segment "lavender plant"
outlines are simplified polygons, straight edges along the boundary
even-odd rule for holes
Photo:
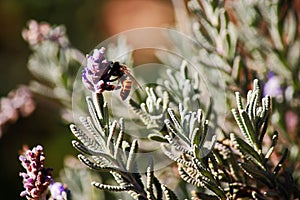
[[[299,51],[299,35],[297,19],[299,15],[298,9],[296,1],[287,2],[278,0],[278,1],[205,1],[193,0],[188,2],[188,6],[195,17],[195,22],[192,22],[193,36],[202,45],[198,52],[191,52],[193,58],[198,60],[199,65],[207,70],[217,67],[224,77],[227,83],[227,87],[239,91],[245,95],[251,81],[254,77],[258,77],[266,83],[265,94],[269,91],[269,95],[276,98],[273,103],[281,105],[275,107],[275,113],[290,109],[297,110],[297,97],[299,74]],[[284,114],[279,114],[279,120],[272,118],[273,122],[279,125],[282,132],[286,135]],[[271,91],[270,85],[274,85],[273,89],[277,88],[277,93]],[[291,108],[287,108],[286,105],[296,105]],[[270,73],[273,73],[273,78],[269,77]],[[278,91],[280,87],[282,91],[280,95]],[[279,109],[284,106],[286,109]],[[198,53],[202,55],[198,57]]]
[[[28,42],[33,53],[29,58],[28,64],[28,68],[36,80],[32,80],[29,84],[30,89],[36,93],[51,99],[61,105],[62,111],[62,117],[67,121],[71,121],[72,117],[72,106],[71,100],[73,83],[75,79],[77,70],[84,58],[84,57],[80,51],[72,47],[66,35],[66,31],[64,26],[51,26],[47,23],[39,23],[34,20],[28,21],[28,28],[23,30],[22,35],[24,39]]]
[[[111,114],[106,93],[120,89],[122,94],[126,88],[124,81],[132,81],[128,69],[116,68],[113,63],[128,64],[126,60],[115,60],[116,56],[105,56],[105,48],[96,48],[86,58],[82,75],[83,84],[90,94],[85,98],[89,115],[80,117],[80,123],[70,125],[71,131],[77,139],[71,143],[80,153],[77,158],[92,171],[96,178],[90,183],[96,189],[113,192],[126,192],[134,199],[296,199],[300,197],[299,184],[299,167],[298,128],[299,98],[297,92],[299,88],[299,35],[297,31],[297,11],[292,3],[281,1],[212,1],[190,0],[187,5],[194,16],[189,18],[192,30],[190,34],[197,43],[193,46],[182,45],[176,35],[170,35],[177,47],[175,51],[181,52],[185,59],[175,59],[158,54],[164,63],[171,66],[166,70],[165,80],[157,80],[157,85],[148,85],[141,96],[137,90],[128,103],[148,134],[149,143],[158,144],[164,155],[174,162],[164,170],[176,168],[178,185],[169,187],[155,171],[155,159],[146,156],[146,164],[140,166],[138,154],[146,150],[138,144],[144,141],[132,137],[126,126],[126,118],[115,118]],[[70,103],[70,79],[66,78],[67,82],[55,78],[58,73],[60,78],[68,70],[69,60],[66,56],[68,51],[77,53],[77,49],[70,48],[67,39],[45,25],[39,25],[32,21],[29,29],[23,33],[34,49],[35,53],[30,63],[42,63],[43,59],[56,63],[48,65],[57,67],[51,80],[42,73],[37,74],[53,86],[54,91],[65,91],[51,97],[66,99]],[[31,199],[45,199],[49,187],[52,196],[48,199],[70,198],[68,197],[53,197],[54,194],[59,196],[65,188],[61,183],[53,185],[49,170],[44,169],[42,148],[39,146],[21,160],[28,174],[23,173],[25,190],[21,195]],[[222,85],[226,83],[226,89],[230,89],[226,96],[228,104],[226,109],[234,107],[231,111],[232,115],[227,120],[225,127],[220,124],[215,111],[224,105],[216,101],[205,105],[202,95],[207,96],[207,92],[203,90],[200,74],[211,78],[206,86],[212,93],[222,95]],[[108,172],[116,183],[101,183],[100,172]],[[79,194],[89,190],[74,190],[72,198],[102,198]],[[184,188],[194,187],[192,193],[183,193],[177,189],[179,185]],[[54,49],[52,57],[41,52],[50,47]],[[280,136],[281,132],[291,145],[284,143]],[[195,73],[191,65],[198,67],[201,74]],[[30,163],[40,161],[32,166],[38,169],[33,171]],[[71,186],[73,180],[63,179]],[[288,130],[293,130],[294,137],[288,134]],[[223,80],[218,79],[217,73],[222,74]],[[75,58],[71,56],[75,60],[83,60],[82,56]],[[78,184],[85,185],[81,177]],[[237,91],[233,100],[232,90]],[[262,79],[262,85],[255,77]],[[110,50],[111,55],[118,51]],[[67,108],[67,103],[62,105]]]
[[[81,117],[82,124],[89,133],[86,133],[75,125],[70,126],[72,133],[82,142],[73,141],[73,146],[83,154],[78,155],[79,160],[94,170],[103,171],[107,171],[111,173],[119,186],[107,185],[92,181],[92,185],[100,189],[119,192],[126,191],[135,199],[146,199],[153,198],[161,199],[163,194],[167,197],[173,199],[174,194],[166,186],[162,186],[154,175],[153,170],[153,164],[150,157],[149,164],[146,171],[146,188],[143,183],[138,168],[136,160],[136,154],[138,150],[138,144],[137,140],[133,140],[131,144],[124,139],[125,135],[125,129],[123,119],[115,120],[111,121],[109,115],[107,105],[101,93],[105,91],[110,91],[112,86],[110,80],[116,81],[116,79],[110,79],[111,73],[113,69],[113,62],[107,62],[104,56],[104,48],[99,49],[95,49],[92,56],[87,56],[87,66],[84,68],[82,76],[83,82],[92,93],[92,97],[87,97],[87,103],[91,117]],[[156,194],[154,194],[154,186],[156,190]],[[91,133],[91,137],[87,136]]]
[[[45,168],[44,164],[45,160],[45,156],[43,151],[43,147],[40,145],[38,145],[31,150],[29,150],[27,146],[23,148],[24,153],[19,156],[22,166],[26,169],[26,173],[21,171],[20,175],[23,179],[23,184],[25,189],[20,195],[21,197],[25,197],[30,200],[42,200],[46,199],[53,200],[65,200],[70,199],[70,194],[67,188],[62,183],[58,182],[54,182],[51,174],[52,170],[51,168]],[[47,194],[50,193],[50,195]]]

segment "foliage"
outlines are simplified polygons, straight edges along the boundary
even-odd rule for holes
[[[108,102],[109,98],[104,95],[112,90],[111,82],[123,82],[121,75],[128,75],[122,72],[115,73],[112,68],[115,59],[130,48],[120,40],[119,45],[108,48],[109,55],[105,55],[104,48],[95,49],[93,55],[87,55],[87,64],[95,68],[85,68],[83,79],[90,90],[86,98],[89,115],[80,117],[80,123],[71,124],[70,128],[76,139],[71,143],[80,153],[77,158],[93,171],[92,186],[100,190],[115,192],[126,192],[134,199],[177,199],[181,198],[206,199],[295,199],[300,197],[299,184],[299,130],[299,80],[300,46],[297,19],[296,3],[283,1],[252,1],[190,0],[187,5],[193,15],[189,18],[192,31],[190,35],[196,42],[193,47],[184,46],[176,36],[171,35],[177,50],[186,57],[180,61],[180,66],[168,66],[164,80],[157,80],[158,85],[147,85],[143,94],[135,93],[138,98],[131,98],[128,104],[148,133],[148,142],[158,144],[163,154],[174,162],[164,170],[176,170],[178,184],[172,188],[167,186],[161,177],[155,174],[155,158],[145,155],[141,162],[139,154],[145,153],[145,149],[138,146],[142,142],[132,137],[123,117],[115,119],[111,114]],[[61,27],[51,28],[47,25],[39,25],[34,22],[23,35],[29,41],[34,52],[29,62],[29,68],[40,81],[31,84],[33,90],[39,93],[47,89],[46,95],[61,102],[63,108],[70,112],[71,84],[75,77],[66,75],[71,70],[73,61],[81,63],[83,59],[82,55],[69,44]],[[86,179],[78,176],[73,185],[74,191],[72,199],[95,198],[83,193],[89,193],[90,187],[84,187]],[[209,92],[217,95],[206,104],[205,97],[209,96],[200,79],[203,74],[209,78],[207,85]],[[217,114],[219,109],[232,109],[224,126],[218,119],[224,117]],[[70,166],[66,168],[62,179],[72,187],[72,178],[66,175],[77,171]],[[116,183],[101,183],[100,172],[110,173]],[[192,184],[194,189],[191,193],[180,194],[177,186],[184,187],[183,191],[188,191]],[[122,63],[132,64],[131,55],[126,58],[121,57]],[[30,37],[30,31],[38,31],[35,38]],[[169,64],[164,56],[157,54],[165,64]],[[226,93],[227,106],[222,103],[224,93]],[[200,73],[193,71],[192,65],[196,66]],[[83,173],[88,173],[85,168],[80,168]],[[101,52],[100,60],[97,52]],[[87,79],[85,73],[90,73]]]

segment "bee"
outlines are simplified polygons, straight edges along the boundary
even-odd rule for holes
[[[140,88],[140,86],[132,75],[128,69],[126,65],[123,65],[118,62],[111,62],[110,67],[102,76],[100,80],[104,81],[104,90],[109,91],[122,88],[121,89],[120,94],[120,96],[123,101],[126,100],[130,93],[132,87],[132,83],[133,83],[137,84]],[[113,82],[118,80],[120,84],[121,82],[121,86],[113,85],[110,84],[110,82]]]
[[[132,85],[132,81],[131,79],[127,77],[126,79],[121,81],[121,85],[122,85],[121,87],[120,96],[123,101],[126,100],[126,99],[128,96],[131,90]]]

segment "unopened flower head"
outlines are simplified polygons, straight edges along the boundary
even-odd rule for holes
[[[105,82],[101,79],[102,75],[107,71],[108,67],[110,67],[111,62],[108,62],[105,57],[105,48],[103,47],[99,49],[94,49],[92,55],[87,55],[86,58],[86,65],[83,70],[82,75],[82,80],[86,88],[90,90],[91,92],[102,93],[106,88],[110,86],[110,84]]]
[[[25,190],[21,192],[20,196],[25,197],[28,199],[32,200],[45,199],[48,187],[53,181],[51,173],[52,169],[44,167],[45,156],[43,150],[43,146],[39,145],[30,150],[26,150],[24,154],[19,156],[19,161],[20,159],[22,165],[26,170],[26,172],[20,172],[20,176],[24,177],[23,178],[23,185],[25,189]]]

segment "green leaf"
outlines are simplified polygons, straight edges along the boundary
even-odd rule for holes
[[[246,137],[247,141],[252,142],[247,132],[246,127],[243,122],[239,112],[237,109],[232,109],[232,113],[242,133],[245,137]],[[252,143],[251,147],[253,145]]]
[[[157,200],[162,199],[163,199],[162,186],[158,179],[154,176],[153,179],[153,183],[155,187],[156,191],[156,195],[157,193],[156,198]]]
[[[136,154],[138,150],[138,143],[136,139],[134,140],[133,141],[131,145],[128,157],[126,167],[127,171],[132,172],[134,172],[133,169],[135,161],[136,163],[135,157],[136,159]]]
[[[153,180],[154,180],[153,163],[152,158],[150,161],[149,159],[149,163],[146,171],[146,187],[147,199],[150,200],[154,200],[156,199],[154,195]]]
[[[99,189],[109,191],[118,192],[122,192],[132,190],[134,189],[134,186],[130,185],[117,186],[102,184],[94,181],[90,184],[93,186]]]
[[[177,131],[174,131],[174,134],[184,141],[186,144],[190,144],[190,142],[188,138],[186,136],[184,132],[183,128],[180,124],[178,120],[175,115],[174,111],[170,108],[168,108],[168,112],[175,126]],[[167,127],[169,128],[168,124],[169,124],[171,123],[166,123]],[[165,121],[166,122],[167,118]]]
[[[274,131],[272,138],[272,143],[268,151],[265,156],[265,160],[268,160],[273,152],[277,143],[278,139],[278,132],[276,131]]]
[[[83,145],[91,150],[95,151],[99,151],[102,150],[102,147],[93,139],[89,137],[80,129],[75,125],[73,124],[71,124],[70,127],[71,132],[73,133],[75,137],[83,143]]]
[[[285,161],[288,155],[288,149],[286,148],[282,157],[276,167],[274,168],[273,172],[274,176],[275,174],[276,176],[282,167],[283,162]]]
[[[100,132],[96,129],[91,121],[90,117],[80,117],[80,121],[85,128],[86,128],[88,132],[92,134],[95,140],[99,146],[100,148],[101,146],[101,150],[104,151],[106,142],[105,141],[104,135],[106,134]]]
[[[230,139],[231,139],[235,146],[242,154],[242,155],[247,156],[251,156],[253,161],[257,164],[263,169],[265,170],[265,167],[263,166],[263,162],[259,154],[248,144],[243,140],[237,137],[232,133],[230,135]]]
[[[111,155],[115,154],[114,151],[115,153],[114,145],[113,147],[114,141],[114,136],[116,129],[117,123],[118,125],[117,121],[113,121],[113,122],[110,126],[109,133],[106,143],[107,150],[109,150]]]
[[[161,135],[156,133],[150,133],[148,136],[149,139],[155,141],[163,143],[167,143],[169,141]]]
[[[178,200],[178,199],[174,192],[168,188],[168,187],[163,184],[162,185],[161,187],[163,192],[166,199],[167,200]]]
[[[103,130],[104,126],[103,128],[101,121],[102,123],[102,117],[100,112],[99,114],[97,110],[100,108],[97,109],[94,103],[92,98],[88,96],[86,98],[86,101],[88,105],[89,114],[90,114],[93,120],[93,122],[95,126],[99,131],[104,132]],[[105,127],[105,124],[104,125]]]
[[[240,167],[243,169],[246,174],[252,178],[253,178],[261,182],[270,188],[273,188],[275,183],[274,184],[274,180],[272,180],[272,174],[270,174],[254,165],[246,163],[239,163]]]
[[[242,111],[244,106],[243,105],[241,96],[239,92],[236,92],[235,94],[236,96],[236,100],[239,113],[240,112]]]
[[[114,147],[115,151],[114,152],[114,157],[115,159],[119,159],[119,153],[121,152],[121,148],[125,132],[124,134],[124,125],[122,117],[119,122],[120,126],[120,130],[115,144]]]
[[[251,142],[255,150],[258,151],[258,142],[257,135],[254,130],[254,128],[249,118],[248,114],[244,111],[241,112],[242,119],[246,127],[246,131],[248,135],[248,136],[251,140]]]
[[[111,171],[119,172],[120,170],[119,168],[108,166],[104,166],[100,164],[95,163],[85,156],[80,154],[79,153],[78,158],[79,160],[87,166],[92,169],[98,171],[112,172]]]

